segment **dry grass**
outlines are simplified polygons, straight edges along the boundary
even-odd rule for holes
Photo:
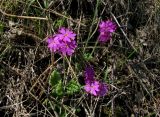
[[[160,36],[160,0],[86,0],[53,0],[26,0],[2,0],[0,4],[0,14],[1,18],[0,23],[0,92],[0,117],[30,117],[34,116],[57,117],[90,116],[101,117],[105,116],[126,117],[160,117],[160,95],[159,91],[160,87],[160,44],[159,40]],[[60,97],[52,95],[52,89],[49,83],[49,77],[52,71],[56,69],[61,72],[64,88],[65,89],[70,79],[80,80],[80,85],[83,79],[82,72],[86,63],[86,62],[92,64],[96,72],[97,79],[105,81],[109,84],[109,93],[104,97],[98,97],[88,96],[84,93],[83,89],[79,92],[73,95],[64,95]],[[60,56],[56,54],[51,54],[47,49],[45,41],[47,36],[53,34],[61,26],[71,27],[77,34],[78,48],[75,55],[64,59]],[[119,26],[111,41],[103,46],[96,43],[97,37],[97,30],[98,22],[102,19],[113,19]],[[87,53],[92,53],[92,57],[90,60],[86,60],[83,56]]]

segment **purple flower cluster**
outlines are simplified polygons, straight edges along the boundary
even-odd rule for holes
[[[110,40],[112,36],[112,33],[115,32],[115,31],[117,27],[117,25],[113,22],[109,20],[105,21],[101,21],[99,25],[99,30],[100,34],[99,37],[99,41],[102,43],[104,43]]]
[[[71,30],[67,28],[63,27],[58,30],[58,33],[57,33],[50,37],[49,36],[47,40],[48,48],[49,48],[51,52],[55,52],[61,54],[62,56],[66,56],[66,55],[70,56],[73,55],[74,52],[77,45],[75,38],[76,38],[76,34]],[[92,66],[87,66],[85,70],[85,84],[84,88],[86,92],[95,96],[105,96],[108,91],[108,87],[107,84],[104,83],[94,79],[95,74]],[[112,33],[116,31],[117,26],[115,23],[110,20],[106,20],[108,21],[101,21],[99,25],[99,30],[100,34],[98,38],[101,43],[104,43],[110,40],[112,36]]]
[[[74,51],[77,46],[77,44],[75,40],[76,34],[72,31],[66,28],[63,27],[59,29],[58,33],[47,39],[48,47],[49,48],[51,52],[55,52],[59,53],[64,56],[68,55],[71,56],[74,52]]]
[[[85,69],[85,84],[84,88],[86,92],[94,95],[95,96],[105,96],[105,95],[108,91],[108,87],[105,83],[101,82],[98,81],[94,79],[94,76],[95,74],[92,66],[87,66]]]

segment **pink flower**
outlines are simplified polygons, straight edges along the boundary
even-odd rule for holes
[[[108,91],[108,87],[107,84],[103,83],[100,83],[98,95],[101,96],[105,96]]]
[[[70,42],[75,39],[76,34],[72,31],[63,27],[61,28],[60,28],[58,32],[60,33],[58,34],[59,38],[60,38],[65,42]]]
[[[76,42],[74,39],[73,41],[64,43],[61,43],[61,45],[59,50],[62,54],[63,55],[67,55],[71,56],[74,52],[74,49],[77,47]]]
[[[107,84],[101,82],[101,83],[98,81],[95,80],[93,81],[89,83],[90,82],[86,83],[86,86],[85,84],[84,88],[86,92],[94,95],[95,96],[105,96],[108,91],[108,87]]]
[[[87,83],[84,88],[86,92],[87,92],[94,95],[95,96],[97,96],[99,91],[100,91],[99,86],[100,88],[100,85],[98,81],[94,81],[90,83]]]
[[[64,56],[68,55],[70,56],[74,53],[76,46],[77,48],[77,42],[76,44],[75,38],[76,34],[72,31],[66,28],[63,27],[59,29],[58,33],[47,39],[48,47],[49,48],[51,52],[56,52],[63,55]]]
[[[52,50],[54,52],[58,50],[60,45],[60,43],[58,37],[49,37],[47,41],[48,45],[48,47],[52,53]]]
[[[111,34],[110,32],[101,32],[99,36],[99,41],[102,43],[104,43],[110,40],[112,35]]]
[[[109,20],[105,21],[101,21],[99,25],[99,31],[102,32],[108,32],[113,33],[116,29],[117,27],[115,23]]]
[[[99,33],[100,31],[99,40],[100,42],[104,43],[110,40],[112,36],[112,33],[115,32],[115,31],[117,27],[117,25],[113,22],[109,20],[105,21],[101,21],[99,25]]]
[[[87,66],[85,69],[85,75],[84,73],[85,77],[85,84],[84,88],[86,92],[91,94],[95,96],[105,96],[105,95],[108,91],[108,89],[107,84],[106,84],[102,82],[100,82],[94,79],[94,74],[95,76],[94,70],[92,66]]]

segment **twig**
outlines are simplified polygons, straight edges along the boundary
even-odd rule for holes
[[[75,20],[70,17],[67,17],[67,16],[56,11],[55,10],[47,9],[42,8],[35,5],[30,5],[36,8],[41,9],[41,10],[49,12],[61,17],[65,18],[73,22],[81,25],[82,26],[86,27],[86,25],[80,22],[75,21]],[[19,2],[27,4],[24,2],[20,1]]]
[[[121,31],[126,39],[130,45],[134,50],[136,53],[137,51],[137,50],[132,44],[128,38],[126,34],[123,30],[124,29],[120,28]],[[114,14],[111,12],[111,14],[118,26],[119,27],[121,27],[121,26],[118,21]]]
[[[21,16],[5,13],[7,12],[2,11],[2,9],[0,9],[0,12],[4,15],[10,17],[20,18],[24,19],[28,19],[41,20],[47,20],[48,22],[48,18],[47,17],[45,18],[41,17],[37,17],[27,16]]]
[[[53,10],[42,9],[44,10],[52,13],[59,16],[67,19],[73,22],[81,25],[85,27],[86,27],[86,25],[78,21],[78,22],[74,20],[70,17],[68,17],[64,15]]]

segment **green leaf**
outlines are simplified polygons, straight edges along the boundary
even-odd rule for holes
[[[69,95],[73,95],[75,93],[79,92],[81,88],[80,84],[76,81],[75,80],[71,80],[68,84],[66,88],[67,90],[67,94]]]
[[[64,93],[63,88],[63,84],[61,80],[60,80],[58,84],[56,86],[55,94],[58,96],[62,96]]]
[[[1,35],[4,31],[4,26],[0,21],[0,33]]]
[[[41,103],[44,105],[48,105],[49,101],[47,98]]]
[[[58,84],[61,79],[60,73],[56,70],[54,70],[51,74],[49,80],[49,84],[53,87]]]
[[[65,19],[57,19],[54,23],[54,27],[57,28],[63,26],[65,22]]]
[[[26,4],[28,4],[28,8],[27,9],[29,9],[29,7],[37,0],[29,0],[29,3]]]
[[[84,55],[84,59],[87,61],[89,61],[93,59],[93,56],[89,54],[91,53],[85,53]]]
[[[82,109],[78,108],[77,107],[76,112],[80,112],[81,110]]]

